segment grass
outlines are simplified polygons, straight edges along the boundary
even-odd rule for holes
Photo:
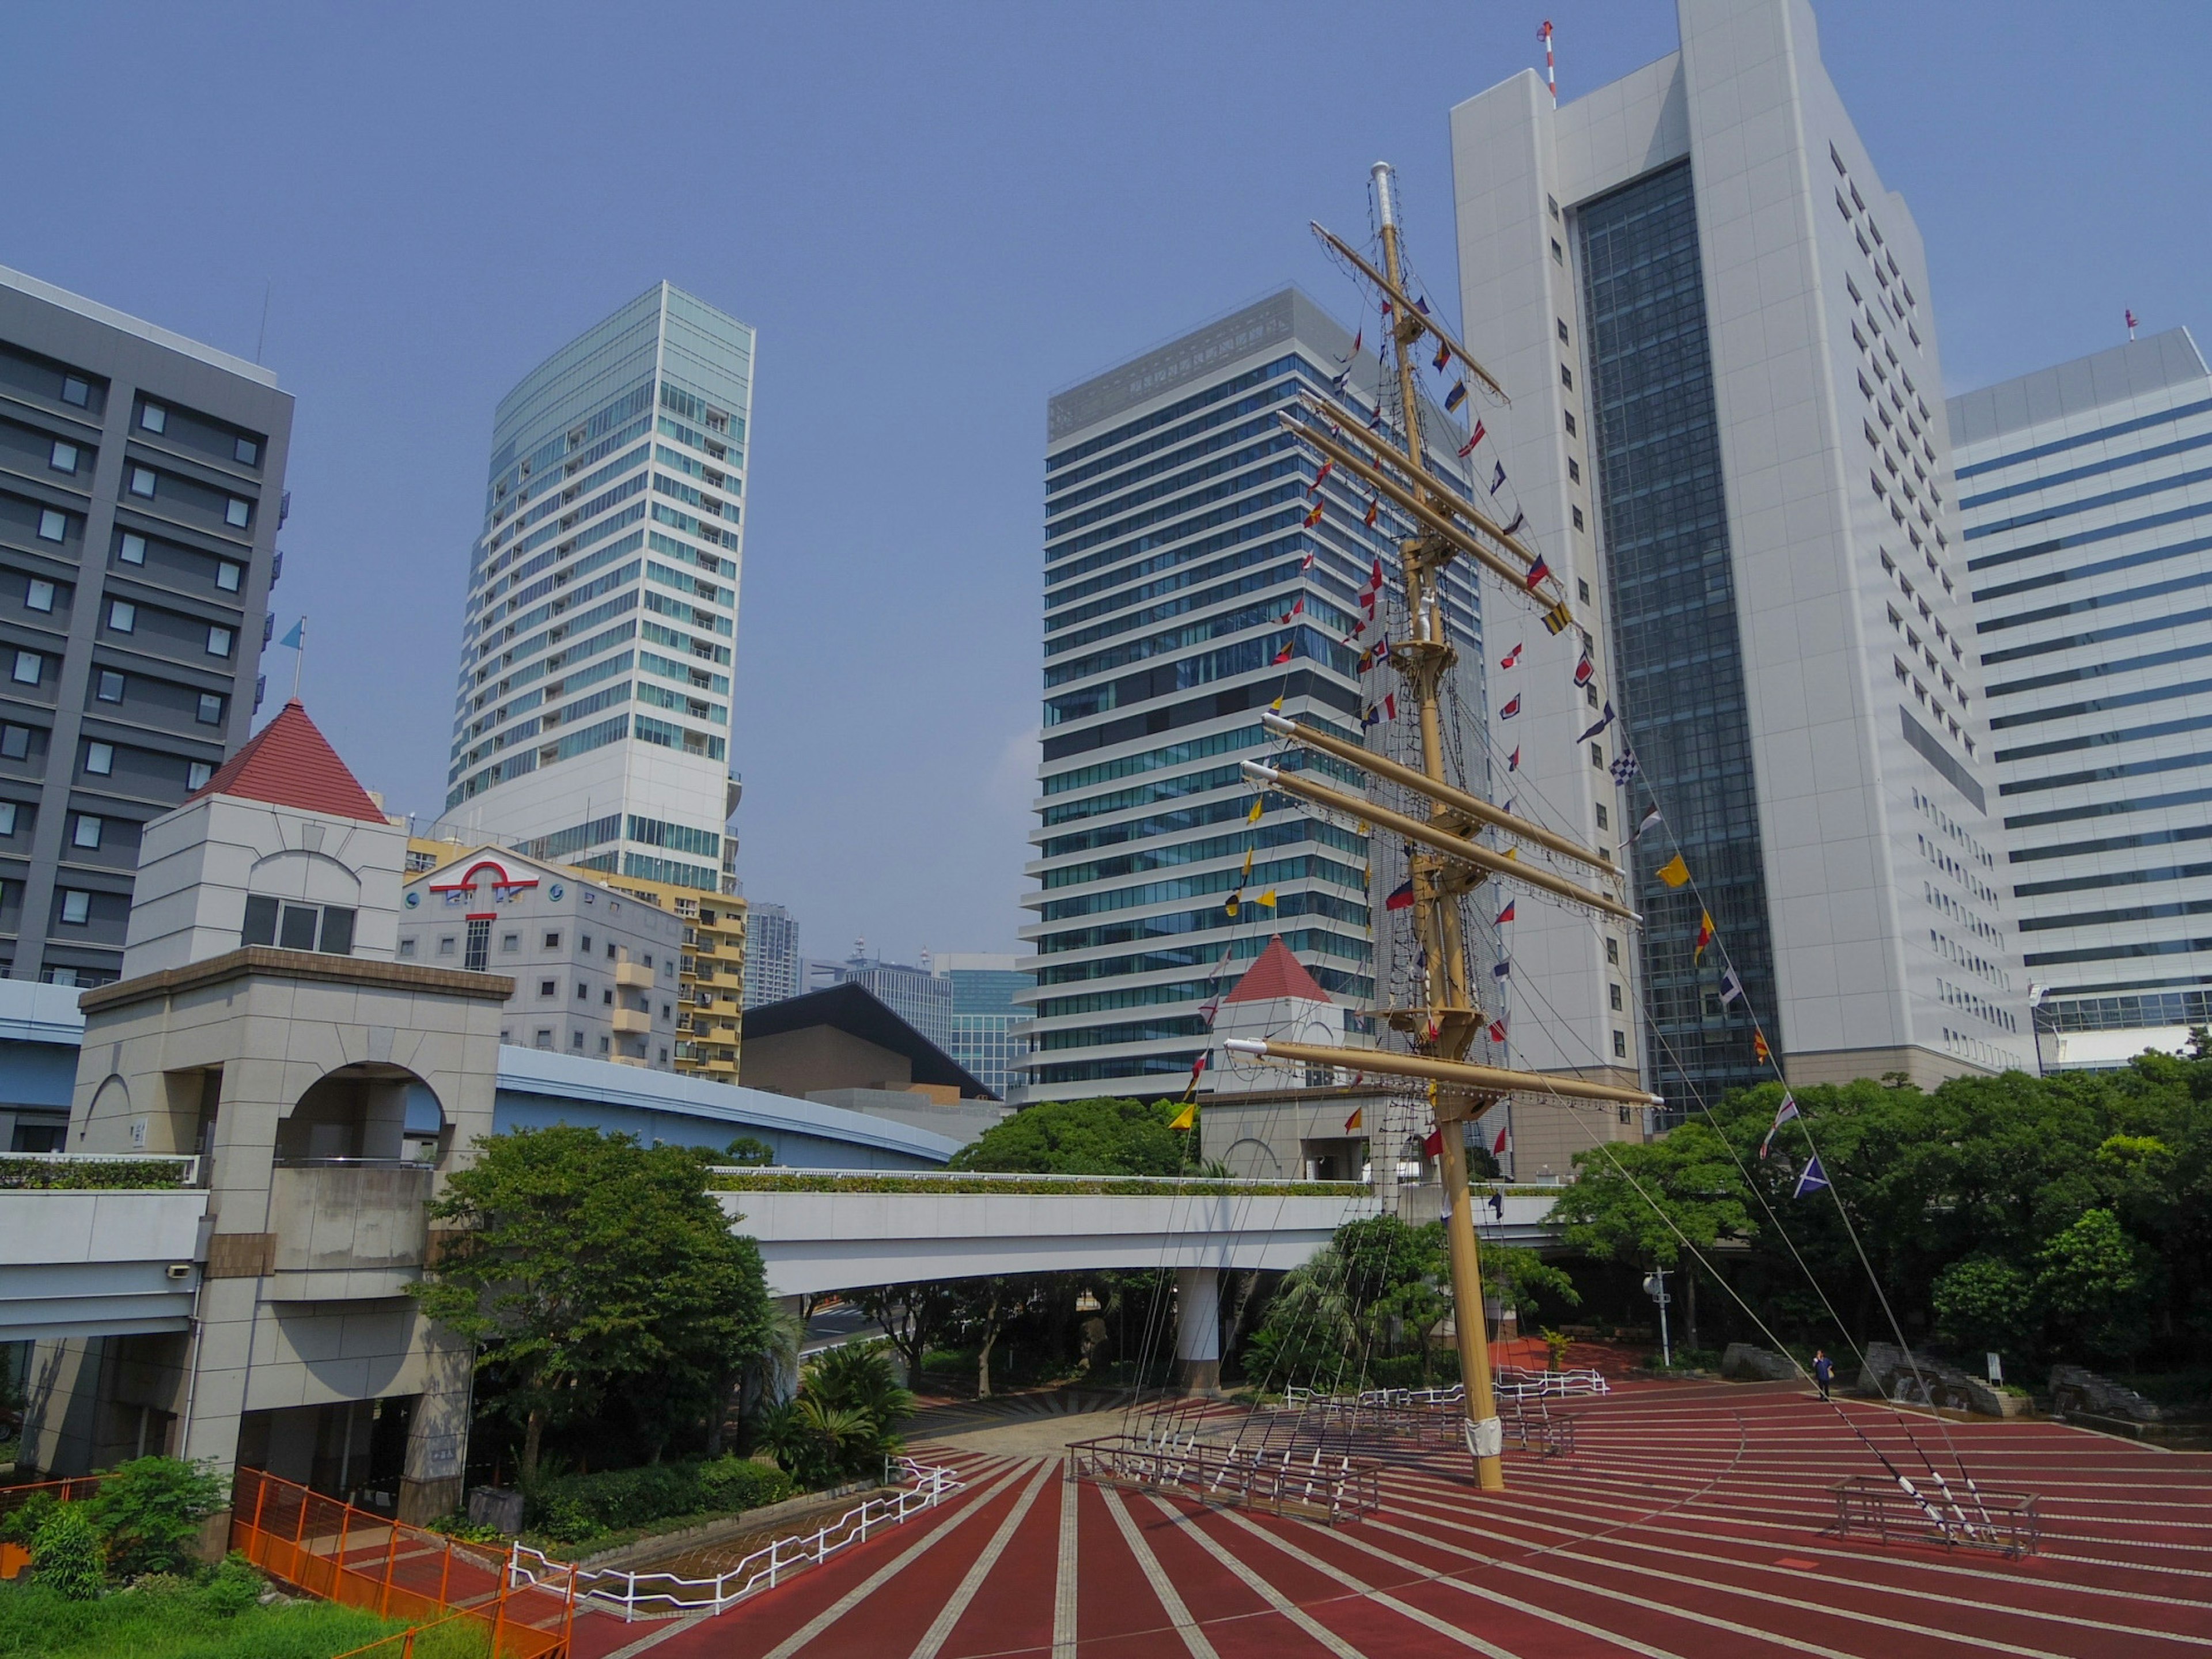
[[[52,1656],[57,1659],[328,1659],[408,1628],[404,1622],[382,1620],[365,1612],[309,1601],[265,1607],[253,1605],[231,1616],[220,1612],[200,1590],[181,1586],[153,1595],[135,1589],[113,1592],[94,1601],[70,1601],[34,1583],[0,1583],[0,1656]],[[432,1632],[416,1643],[416,1659],[484,1659],[483,1632],[471,1621]]]

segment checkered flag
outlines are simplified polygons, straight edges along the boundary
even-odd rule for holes
[[[1612,764],[1611,770],[1617,785],[1625,786],[1640,771],[1639,764],[1632,750],[1624,748]]]

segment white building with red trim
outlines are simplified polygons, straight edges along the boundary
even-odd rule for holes
[[[659,1070],[673,1070],[684,923],[667,912],[584,878],[573,870],[491,844],[465,848],[438,868],[413,875],[404,884],[395,954],[399,961],[511,976],[515,988],[503,1012],[501,1042]]]

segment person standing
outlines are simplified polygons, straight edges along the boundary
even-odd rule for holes
[[[1831,1397],[1830,1390],[1834,1370],[1833,1363],[1822,1349],[1816,1351],[1812,1367],[1813,1375],[1818,1387],[1820,1399],[1827,1402]]]

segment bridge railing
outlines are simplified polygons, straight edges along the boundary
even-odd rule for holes
[[[1078,1175],[940,1170],[842,1171],[771,1166],[714,1166],[708,1171],[718,1189],[808,1192],[887,1193],[904,1191],[952,1191],[986,1195],[994,1193],[1175,1196],[1215,1194],[1260,1196],[1287,1194],[1337,1198],[1371,1198],[1374,1189],[1364,1183],[1280,1178]]]

